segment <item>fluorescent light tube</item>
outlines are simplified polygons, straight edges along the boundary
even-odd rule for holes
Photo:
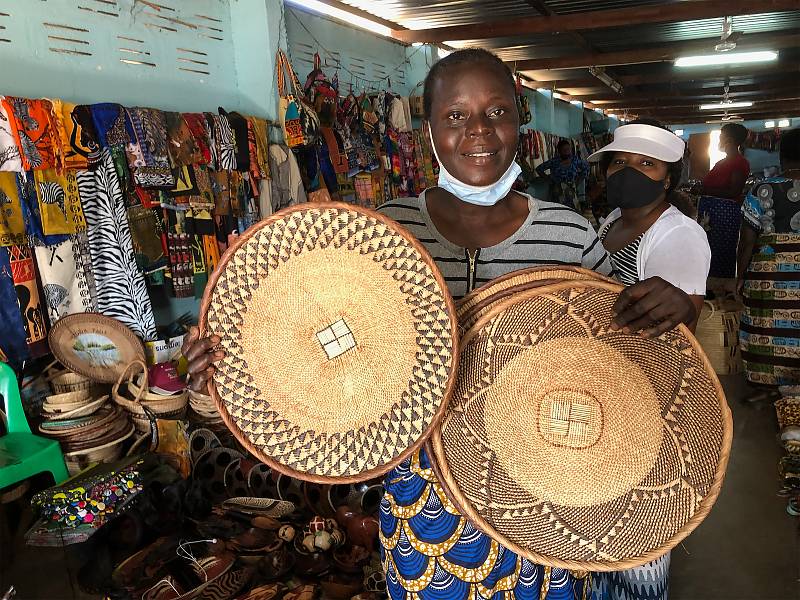
[[[679,137],[684,135],[684,130],[682,129],[678,129],[674,131],[675,135]]]
[[[745,108],[750,107],[754,104],[752,101],[736,101],[724,103],[726,102],[708,104],[704,104],[700,106],[700,110],[720,110],[738,108]]]
[[[690,56],[678,58],[674,63],[676,67],[691,67],[721,65],[739,64],[770,61],[777,59],[778,53],[774,51],[755,51],[751,52],[731,52],[706,55]]]
[[[783,119],[778,122],[778,127],[782,128],[786,128],[790,127],[791,123],[789,119]]]
[[[769,121],[767,121],[764,123],[764,127],[767,128],[775,128],[775,121],[773,120]]]
[[[552,94],[553,98],[558,99],[562,98],[561,94],[557,93],[558,92],[553,92]]]
[[[570,103],[574,105],[580,106],[584,103],[582,101],[578,100],[571,100]]]
[[[381,24],[363,17],[316,0],[287,0],[290,4],[306,8],[318,13],[338,19],[349,24],[382,36],[391,37],[392,33],[392,29]]]

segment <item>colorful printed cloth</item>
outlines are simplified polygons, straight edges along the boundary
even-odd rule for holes
[[[800,181],[778,176],[759,182],[747,196],[742,209],[745,224],[760,233],[754,253],[744,279],[744,296],[745,310],[742,316],[740,338],[745,374],[750,382],[775,386],[800,384],[800,278]]]
[[[19,245],[27,243],[25,224],[20,200],[16,174],[12,172],[0,171],[0,246],[6,247],[13,245]]]
[[[43,226],[36,187],[36,180],[33,172],[16,174],[17,188],[28,240],[28,245],[34,246],[39,245],[52,245],[60,243],[66,240],[68,236],[66,234],[44,235]]]
[[[31,248],[27,246],[9,246],[9,251],[11,270],[18,303],[18,310],[22,316],[28,348],[30,355],[35,358],[45,355],[49,352],[47,341],[47,326],[43,307],[40,300],[36,272],[36,266]]]
[[[734,278],[736,274],[736,255],[742,216],[740,205],[734,200],[709,196],[702,196],[699,202],[697,220],[706,231],[711,251],[711,263],[709,277],[718,278]]]
[[[381,557],[387,577],[388,592],[391,600],[485,600],[581,600],[588,597],[589,579],[585,573],[574,573],[561,569],[549,569],[521,558],[476,529],[449,501],[433,472],[426,453],[422,449],[388,474],[383,482],[386,492],[380,509],[380,529]]]
[[[148,108],[133,108],[127,110],[134,124],[140,124],[141,132],[137,129],[137,139],[140,134],[142,138],[137,140],[142,152],[142,163],[137,162],[136,166],[131,165],[135,184],[145,188],[170,189],[174,186],[175,182],[171,169],[167,143],[167,125],[165,115],[162,111]]]
[[[169,155],[173,167],[187,166],[204,162],[204,158],[193,135],[191,130],[181,114],[176,112],[167,112],[165,115],[167,130],[167,138]]]
[[[30,356],[26,339],[26,322],[20,312],[11,266],[9,249],[5,247],[0,247],[0,353],[4,362],[8,362],[15,368],[19,368]]]
[[[34,248],[35,255],[50,322],[54,323],[64,316],[75,313],[96,311],[96,307],[90,261],[85,253],[85,246],[88,242],[84,231],[71,237],[66,241],[53,246],[38,246]]]
[[[101,161],[101,150],[90,106],[86,105],[77,105],[72,108],[69,119],[65,116],[64,121],[70,140],[70,146],[75,155],[74,159],[75,163],[71,165],[70,150],[65,150],[65,159],[66,167],[81,169],[78,163],[81,157],[86,158],[86,168],[93,170],[97,168]],[[64,107],[65,113],[72,104],[65,104]]]
[[[33,172],[40,214],[42,219],[42,228],[45,235],[53,235],[74,234],[80,230],[85,230],[86,226],[80,201],[77,178],[77,172],[73,170],[66,170],[60,173],[53,169],[39,170]]]
[[[6,107],[5,98],[0,95],[0,171],[7,171],[18,172],[23,171],[22,160],[19,148],[16,139],[16,124],[13,118],[13,112],[8,111]]]
[[[98,144],[102,148],[116,148],[121,150],[125,149],[129,141],[123,108],[121,105],[109,103],[91,104],[90,109],[97,137]]]
[[[256,161],[261,178],[270,178],[269,161],[269,139],[268,132],[269,124],[266,120],[255,117],[249,117],[249,121],[252,126],[254,132],[257,150],[256,153]],[[251,164],[253,160],[251,148]]]
[[[192,134],[200,152],[203,157],[203,163],[209,166],[214,166],[211,150],[212,141],[211,140],[211,133],[209,125],[205,115],[201,113],[183,113],[183,118]]]
[[[52,106],[48,100],[29,99],[7,96],[0,101],[4,107],[13,138],[20,152],[22,170],[60,168],[64,166],[58,163],[55,148],[60,145],[58,135],[51,117]]]

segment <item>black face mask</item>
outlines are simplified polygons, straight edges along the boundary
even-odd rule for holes
[[[665,192],[664,180],[655,181],[636,169],[628,166],[607,177],[607,201],[611,207],[624,209],[644,207],[654,202]]]

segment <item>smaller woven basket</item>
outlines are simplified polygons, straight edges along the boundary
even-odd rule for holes
[[[790,426],[800,426],[800,397],[784,397],[774,403],[776,411],[779,429],[783,429]]]
[[[157,416],[163,418],[179,418],[183,416],[188,402],[188,391],[169,396],[154,394],[149,391],[147,372],[147,367],[143,361],[136,360],[129,364],[119,377],[112,390],[112,399],[129,414],[138,432],[150,432],[149,420],[145,411],[145,406]],[[140,384],[134,381],[137,368],[141,374]],[[125,393],[119,391],[125,383]]]
[[[56,394],[62,394],[72,392],[78,392],[84,390],[91,390],[96,384],[88,378],[68,370],[64,370],[56,373],[50,376],[49,380],[53,389]]]
[[[45,402],[50,405],[67,406],[71,408],[75,408],[80,405],[85,404],[87,399],[91,397],[91,390],[80,390],[78,391],[60,393],[47,396]]]
[[[742,371],[742,360],[738,336],[741,316],[744,308],[740,302],[732,299],[705,301],[699,318],[695,336],[702,347],[716,373],[722,375],[738,373]]]

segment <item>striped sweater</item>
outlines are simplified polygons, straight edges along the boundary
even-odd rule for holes
[[[530,211],[526,220],[514,234],[495,246],[479,249],[472,256],[468,250],[451,243],[438,232],[429,215],[424,193],[418,198],[402,198],[382,205],[379,210],[408,229],[428,250],[441,271],[454,298],[459,299],[475,288],[512,271],[541,265],[567,265],[584,267],[608,276],[613,271],[608,255],[588,221],[572,210],[562,205],[541,201],[528,196]]]

